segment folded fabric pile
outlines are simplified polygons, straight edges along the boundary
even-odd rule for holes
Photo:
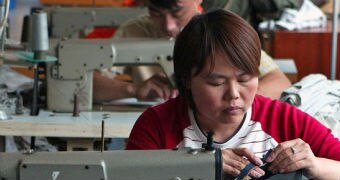
[[[314,4],[309,0],[304,0],[303,4],[299,10],[295,9],[290,9],[288,8],[284,10],[279,20],[277,21],[265,21],[261,23],[260,22],[259,28],[262,29],[281,29],[294,30],[310,28],[321,27],[325,27],[327,22],[327,18],[325,14],[321,11],[321,9]]]
[[[333,130],[334,135],[340,138],[340,81],[336,80],[328,80],[327,77],[321,74],[312,74],[303,78],[298,82],[294,84],[282,93],[280,99],[282,101],[287,102],[297,107],[303,111],[313,116],[326,126]]]

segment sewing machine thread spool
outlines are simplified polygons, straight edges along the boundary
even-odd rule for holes
[[[32,13],[32,50],[34,53],[34,59],[44,59],[46,55],[45,53],[47,52],[49,48],[48,31],[47,19],[47,15],[45,12],[41,11],[37,11]]]
[[[26,44],[25,45],[27,46],[28,43],[32,41],[32,17],[28,15],[26,15],[23,20],[23,26],[21,36],[21,42]]]

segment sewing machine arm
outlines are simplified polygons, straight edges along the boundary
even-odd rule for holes
[[[48,109],[61,112],[72,112],[73,106],[73,100],[74,94],[78,94],[80,102],[79,106],[80,110],[92,110],[92,76],[93,70],[98,69],[109,68],[115,65],[155,65],[153,64],[161,65],[165,72],[170,78],[173,73],[173,69],[172,54],[174,42],[169,40],[162,40],[140,39],[115,41],[106,39],[102,40],[71,39],[66,41],[61,41],[57,49],[58,62],[48,65],[47,72],[47,101]]]

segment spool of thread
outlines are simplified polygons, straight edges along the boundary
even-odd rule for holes
[[[47,15],[45,12],[41,11],[37,11],[32,13],[32,50],[34,54],[34,59],[44,59],[49,48],[48,32]]]
[[[31,35],[32,37],[32,27],[31,16],[28,15],[24,17],[23,22],[23,26],[22,30],[21,41],[22,43],[26,43],[26,44],[30,42],[31,42],[32,39]]]

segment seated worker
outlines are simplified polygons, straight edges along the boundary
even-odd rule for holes
[[[136,18],[121,25],[115,34],[115,38],[134,38],[138,37],[157,38],[175,38],[180,31],[189,21],[193,16],[200,13],[199,8],[202,1],[200,0],[148,0],[149,15]],[[144,88],[144,94],[152,94],[167,99],[176,95],[176,93],[171,89],[165,89],[170,86],[164,84],[165,80],[160,82],[156,85],[154,84],[157,80],[151,77],[155,73],[155,67],[153,67],[151,72],[147,72],[146,78],[142,79],[138,86],[135,86],[131,83],[120,83],[120,86],[116,85],[117,81],[106,77],[97,72],[94,76],[94,100],[107,100],[133,96],[139,91],[138,87]],[[262,53],[260,67],[260,79],[258,93],[276,99],[280,97],[282,91],[292,85],[288,79],[269,56],[264,51],[263,50]],[[145,67],[141,67],[145,69],[143,73],[151,68]],[[143,83],[145,79],[150,77],[152,78]],[[158,67],[158,75],[161,71]],[[162,90],[156,90],[156,88],[160,88]],[[152,86],[152,88],[148,88],[148,86]],[[145,95],[141,97],[145,99]],[[113,93],[113,88],[115,92]]]
[[[214,147],[222,149],[223,169],[226,175],[237,177],[249,162],[257,165],[251,170],[249,176],[257,178],[264,175],[264,171],[258,167],[263,163],[259,158],[272,149],[265,161],[270,163],[267,172],[276,173],[284,173],[302,170],[306,177],[314,179],[340,179],[340,140],[334,137],[330,130],[324,126],[311,116],[286,103],[256,94],[258,87],[261,48],[258,34],[245,20],[229,11],[218,10],[195,16],[181,32],[177,37],[173,53],[175,78],[180,95],[159,105],[148,108],[137,120],[128,139],[127,149],[167,149],[188,147],[195,148],[201,148],[203,143],[207,143],[207,132],[213,132]]]

